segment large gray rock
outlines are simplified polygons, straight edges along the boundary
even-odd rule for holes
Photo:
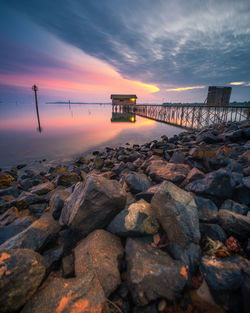
[[[125,181],[131,192],[136,193],[143,192],[145,191],[152,186],[152,184],[149,180],[145,174],[138,173],[134,172],[133,172],[125,176]]]
[[[101,284],[107,298],[117,287],[121,282],[119,268],[120,263],[122,259],[124,251],[119,238],[108,232],[103,230],[95,230],[84,239],[80,242],[74,250],[75,262],[75,273],[76,277],[80,277],[92,273],[96,275]]]
[[[28,249],[18,249],[14,250],[6,249],[0,249],[0,310],[2,313],[13,312],[20,309],[35,292],[40,284],[45,274],[45,268],[42,257],[37,253]]]
[[[35,294],[27,303],[24,307],[21,313],[67,313],[69,312],[74,313],[89,312],[97,313],[102,312],[106,301],[105,295],[99,281],[93,273],[77,278],[66,279],[62,278],[54,278],[48,285],[48,283]]]
[[[53,191],[51,197],[50,195],[49,203],[50,211],[55,219],[59,219],[60,215],[61,215],[61,211],[63,207],[65,201],[71,194],[70,192],[63,188],[58,188]]]
[[[142,199],[137,202],[132,204],[126,209],[120,212],[112,221],[107,228],[107,230],[119,236],[126,236],[124,237],[131,236],[152,235],[157,233],[159,229],[159,225],[155,217],[150,204]]]
[[[188,175],[190,168],[187,164],[181,164],[169,163],[165,161],[161,160],[152,160],[146,170],[146,171],[153,181],[160,182],[167,180],[171,181],[175,183],[181,183],[185,178]]]
[[[34,187],[30,190],[30,192],[38,195],[44,195],[51,191],[55,188],[55,186],[52,182],[48,181],[48,182],[41,184],[38,185]]]
[[[128,282],[134,302],[138,305],[145,305],[152,301],[163,297],[171,301],[172,301],[179,297],[188,279],[187,269],[181,261],[175,261],[166,253],[158,249],[144,243],[138,239],[134,239],[128,238],[126,245],[127,275]]]
[[[76,186],[71,199],[63,208],[60,223],[67,224],[70,228],[78,233],[82,236],[89,234],[92,231],[97,228],[105,228],[115,216],[117,214],[125,207],[126,199],[126,194],[125,190],[121,188],[120,184],[114,180],[109,180],[99,176],[94,175],[87,177],[85,184],[80,183]]]
[[[226,198],[231,196],[233,191],[235,187],[235,182],[232,177],[232,173],[223,169],[219,169],[221,170],[214,171],[205,175],[204,179],[199,179],[192,182],[186,186],[186,190],[196,193],[200,195],[204,195],[213,196],[221,198]]]
[[[207,282],[210,289],[217,292],[222,291],[236,291],[241,285],[243,281],[244,273],[250,276],[250,266],[248,260],[240,256],[234,256],[223,258],[216,258],[208,256],[203,256],[201,264],[201,270]]]
[[[218,219],[219,223],[226,232],[227,234],[235,236],[238,238],[242,239],[246,239],[249,237],[250,233],[250,217],[245,216],[226,210],[221,209],[223,210],[219,210]]]
[[[217,208],[213,201],[212,201],[209,199],[204,198],[200,197],[195,197],[195,201],[197,205],[199,220],[202,222],[209,223],[216,222],[217,220],[218,209]]]
[[[58,222],[54,220],[50,213],[45,213],[41,218],[37,220],[24,230],[8,240],[1,245],[0,248],[10,248],[8,249],[26,248],[31,249],[37,251],[41,251],[55,236],[60,230],[60,226]]]
[[[162,183],[162,184],[156,192],[151,202],[152,207],[154,210],[157,218],[159,222],[162,226],[165,231],[170,242],[178,244],[182,247],[186,247],[188,243],[199,243],[200,238],[199,225],[197,206],[193,195],[183,190],[176,186],[172,183],[167,181]]]
[[[32,224],[33,222],[32,218],[29,216],[25,216],[27,217],[24,217],[17,219],[10,224],[9,225],[0,227],[0,244],[4,243],[6,241],[10,238],[16,235],[24,230]]]

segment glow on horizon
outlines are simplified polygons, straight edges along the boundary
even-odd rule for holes
[[[230,85],[234,85],[237,86],[241,85],[245,85],[245,82],[230,82]]]
[[[172,88],[165,90],[168,91],[179,91],[177,92],[182,91],[197,89],[201,89],[207,87],[204,85],[200,86],[196,86],[184,87]]]

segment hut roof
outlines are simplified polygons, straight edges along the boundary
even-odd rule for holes
[[[111,97],[111,99],[128,99],[133,98],[137,99],[137,96],[135,95],[130,95],[132,94],[128,95],[124,95],[116,94],[112,94]]]

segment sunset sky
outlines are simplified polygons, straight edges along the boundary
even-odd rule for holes
[[[208,85],[233,86],[231,101],[250,101],[250,1],[237,1],[223,0],[219,1],[141,0],[0,0],[0,100],[3,104],[9,101],[31,102],[34,98],[30,88],[35,82],[39,88],[39,97],[44,101],[60,101],[109,102],[111,93],[136,93],[140,103],[159,103],[163,101],[180,102],[202,102],[206,99]]]

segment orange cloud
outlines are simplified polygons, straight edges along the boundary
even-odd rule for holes
[[[207,86],[201,85],[203,86],[196,86],[184,87],[174,88],[168,89],[165,91],[184,91],[188,90],[197,89],[205,88]]]

